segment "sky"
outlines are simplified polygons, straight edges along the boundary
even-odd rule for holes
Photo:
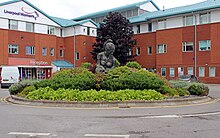
[[[27,0],[31,3],[40,9],[47,14],[51,16],[58,17],[66,19],[73,19],[73,18],[88,14],[117,7],[123,6],[129,4],[136,3],[145,0]],[[166,9],[174,7],[182,6],[196,3],[201,2],[206,0],[153,0],[156,5],[161,9],[165,8]],[[5,2],[11,0],[0,0],[0,3]]]

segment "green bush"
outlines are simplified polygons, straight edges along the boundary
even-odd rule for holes
[[[141,69],[142,68],[140,64],[134,61],[130,62],[127,62],[126,66],[132,68]]]
[[[189,82],[177,80],[172,80],[170,81],[169,82],[169,83],[171,87],[176,89],[181,88],[188,89],[188,87],[192,84]]]
[[[181,96],[187,96],[191,94],[186,90],[182,88],[178,88],[176,89],[180,97]]]
[[[29,94],[29,92],[35,91],[36,90],[35,86],[29,86],[25,87],[22,91],[23,92],[18,93],[18,96],[25,97]]]
[[[115,92],[111,91],[101,90],[102,91],[90,90],[85,91],[66,89],[61,88],[63,89],[54,90],[48,87],[44,88],[41,88],[37,90],[31,92],[26,96],[28,99],[37,100],[59,100],[78,101],[107,101],[109,102],[114,101],[118,101],[137,100],[160,100],[164,99],[164,96],[154,90],[142,90],[144,91],[138,90],[120,90]]]
[[[168,96],[179,96],[179,94],[177,90],[168,86],[165,85],[160,88],[159,89],[160,93],[163,94],[164,94]]]
[[[21,84],[17,83],[19,84],[14,84],[9,87],[9,91],[10,95],[15,95],[22,91],[22,89],[23,89]]]
[[[128,89],[142,90],[147,89],[153,89],[157,91],[161,87],[166,83],[158,76],[148,71],[144,70],[139,70],[132,68],[130,68],[126,66],[122,66],[122,67],[115,68],[107,72],[106,76],[101,85],[101,89],[111,90],[112,91]]]
[[[86,63],[82,63],[80,67],[83,68],[84,68],[88,69],[92,67],[92,64],[88,62],[84,62]]]
[[[199,83],[195,83],[191,85],[188,89],[188,91],[189,91],[191,95],[203,96],[207,96],[209,93],[209,88],[203,84]]]
[[[50,87],[55,90],[60,89],[58,88],[63,88],[68,89],[68,88],[72,89],[87,90],[91,89],[95,89],[95,75],[91,72],[84,68],[74,68],[72,69],[68,69],[62,70],[54,74],[54,75],[51,79],[47,80],[43,80],[36,84],[36,87],[39,88]]]

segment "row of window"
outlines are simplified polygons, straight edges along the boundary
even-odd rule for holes
[[[203,41],[199,41],[199,51],[207,51],[211,50],[211,41],[209,40],[201,40]],[[182,52],[192,52],[194,49],[194,43],[192,42],[183,42],[182,45]],[[167,45],[165,44],[160,44],[158,45],[157,46],[157,54],[166,53],[167,53]],[[152,46],[148,46],[147,51],[147,52],[150,56],[152,53]],[[141,50],[139,46],[137,49],[136,47],[136,55],[140,55],[141,54]]]
[[[211,22],[211,16],[210,12],[205,13],[199,14],[199,22],[197,23],[202,24],[206,24]],[[189,16],[184,16],[183,19],[183,26],[191,26],[195,24],[195,22],[198,22],[194,20],[196,19],[195,18],[194,15],[187,15]],[[157,29],[161,30],[159,29],[166,29],[167,27],[167,20],[165,19],[161,19],[163,20],[158,20],[157,25],[155,29],[157,30]],[[153,30],[152,31],[153,26],[152,28],[152,23],[148,23],[148,32],[152,32]],[[136,33],[140,33],[140,25],[135,26],[137,27]]]
[[[9,29],[14,30],[18,30],[18,21],[16,20],[11,20],[10,18],[9,23]],[[34,32],[35,28],[34,30],[34,23],[26,22],[25,21],[26,27],[26,31],[29,32]],[[49,34],[54,35],[55,33],[55,27],[53,26],[48,26],[47,30],[47,34]],[[61,35],[62,33],[62,28],[61,30]]]
[[[11,54],[19,54],[19,50],[17,49],[19,49],[18,45],[14,45],[10,44],[8,46],[8,53]],[[35,46],[26,46],[26,55],[35,55]],[[55,55],[55,51],[54,48],[50,48],[49,50],[50,56],[54,56]],[[42,48],[42,56],[47,56],[47,48]],[[60,49],[60,57],[63,57],[64,55],[64,50],[62,49]]]
[[[216,77],[216,67],[209,67],[209,77]],[[205,67],[199,67],[199,77],[205,77]],[[178,70],[178,77],[179,77],[185,74],[184,69],[183,67],[178,67],[177,72]],[[194,75],[194,68],[192,67],[187,67],[187,71],[186,74],[190,75]],[[169,70],[169,77],[176,77],[175,76],[175,68],[168,68]],[[166,77],[168,77],[167,74],[167,68],[161,68],[161,76]]]

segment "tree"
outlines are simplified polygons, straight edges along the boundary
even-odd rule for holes
[[[100,27],[97,30],[97,34],[96,41],[93,45],[93,51],[89,52],[93,55],[93,59],[95,59],[96,61],[97,55],[97,54],[103,51],[104,51],[103,45],[106,40],[111,39],[112,39],[116,47],[114,54],[115,58],[119,61],[121,65],[124,65],[129,61],[133,60],[134,55],[129,55],[129,50],[132,50],[134,46],[135,41],[132,39],[133,35],[134,34],[131,26],[129,26],[129,20],[128,20],[119,13],[118,12],[112,13],[110,12],[108,16],[104,19],[102,23],[100,23]]]

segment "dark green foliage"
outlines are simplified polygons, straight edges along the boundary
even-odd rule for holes
[[[116,47],[114,55],[116,59],[120,62],[121,65],[124,65],[134,57],[134,55],[129,56],[128,54],[130,49],[131,49],[131,51],[134,46],[135,41],[132,39],[134,32],[133,34],[132,28],[129,24],[129,21],[119,13],[117,12],[113,13],[109,13],[109,15],[105,18],[101,24],[100,22],[100,26],[97,30],[96,44],[95,42],[93,46],[93,51],[90,53],[93,55],[93,59],[96,60],[97,56],[97,54],[103,51],[104,51],[103,45],[106,40],[110,39],[112,40]]]
[[[172,88],[168,86],[163,85],[165,86],[160,87],[158,91],[160,91],[161,94],[164,94],[168,96],[179,96],[179,95],[177,90]]]
[[[195,84],[193,84],[188,88],[188,92],[189,91],[191,95],[206,96],[209,94],[209,88],[203,84],[199,83]]]
[[[44,88],[41,88],[35,91],[29,93],[27,96],[28,99],[37,100],[59,100],[78,101],[105,101],[109,102],[114,101],[118,101],[137,100],[160,100],[164,99],[164,96],[157,92],[153,90],[142,90],[144,91],[136,90],[124,90],[114,91],[116,92],[111,91],[101,90],[102,91],[90,90],[85,91],[66,89],[60,89],[56,90],[56,91],[48,87]]]
[[[164,81],[162,80],[156,75],[152,73],[145,70],[139,70],[132,68],[128,68],[127,66],[123,66],[121,67],[115,68],[109,71],[106,75],[106,77],[101,85],[102,90],[103,89],[115,91],[117,90],[130,89],[140,90],[149,89],[159,90],[164,84]]]
[[[128,62],[127,61],[126,66],[132,68],[141,69],[142,68],[140,64],[134,61],[130,62]]]
[[[87,90],[91,89],[95,89],[95,75],[91,72],[84,68],[73,68],[75,69],[70,69],[62,70],[54,74],[54,75],[51,79],[47,80],[43,80],[36,84],[36,87],[39,88],[43,87],[47,87],[47,86],[52,88],[55,90],[60,89],[58,88],[62,88],[69,89],[67,88],[74,89]]]
[[[14,84],[9,87],[10,96],[11,95],[15,95],[22,91],[22,89],[23,89],[21,84],[17,83],[19,84]]]
[[[177,88],[179,89],[176,89],[180,97],[181,96],[187,96],[191,94],[186,90],[182,88]]]
[[[25,87],[22,91],[23,92],[18,93],[18,96],[25,97],[29,94],[29,92],[35,91],[37,89],[33,86],[29,86]]]

